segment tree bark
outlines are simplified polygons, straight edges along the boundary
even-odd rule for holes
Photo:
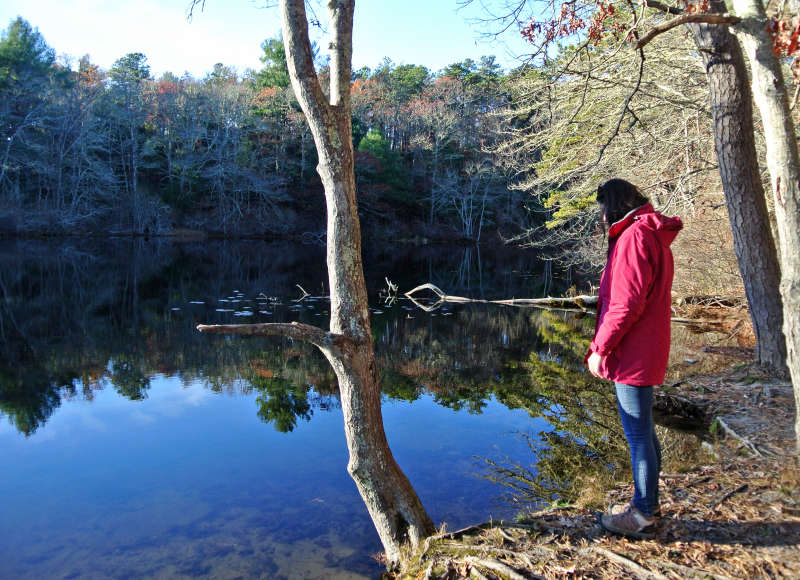
[[[794,388],[796,408],[796,449],[800,455],[800,257],[800,173],[800,163],[796,138],[780,63],[772,50],[772,41],[767,31],[767,15],[761,0],[733,0],[733,7],[742,21],[735,29],[751,65],[753,96],[761,114],[767,149],[767,163],[774,203],[780,253],[781,280],[780,291],[783,304],[783,329],[786,341],[787,363]]]
[[[741,48],[726,25],[694,23],[688,25],[704,64],[709,84],[709,99],[714,123],[715,143],[721,178],[733,234],[734,247],[748,302],[757,343],[756,358],[760,364],[781,371],[785,369],[786,347],[782,331],[783,314],[779,291],[780,270],[758,166],[753,130],[753,113],[745,63]],[[725,12],[724,3],[720,0],[711,0],[711,12]]]
[[[380,402],[380,392],[371,334],[366,287],[362,268],[360,227],[357,210],[352,143],[350,89],[354,0],[329,0],[327,4],[331,22],[330,103],[325,97],[314,68],[304,0],[281,0],[283,35],[292,86],[309,123],[319,156],[318,170],[324,186],[327,209],[327,261],[331,298],[330,332],[343,339],[328,346],[318,344],[334,369],[338,379],[349,455],[348,468],[369,511],[390,562],[399,561],[401,544],[406,541],[415,544],[436,530],[412,486],[393,458],[384,432]]]

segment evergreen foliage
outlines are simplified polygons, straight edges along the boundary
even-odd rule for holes
[[[285,50],[283,42],[280,38],[272,38],[264,41],[261,46],[264,54],[258,58],[264,64],[264,68],[256,73],[255,77],[256,83],[259,87],[276,88],[283,89],[289,87],[290,81]]]

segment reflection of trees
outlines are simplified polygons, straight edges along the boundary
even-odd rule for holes
[[[593,482],[609,478],[613,469],[622,467],[628,463],[627,449],[618,418],[613,390],[608,383],[594,378],[584,370],[583,359],[590,342],[586,328],[575,319],[563,317],[551,312],[542,312],[538,319],[538,331],[542,341],[539,349],[531,353],[522,366],[528,375],[517,375],[517,380],[500,386],[497,391],[498,399],[510,406],[524,408],[534,417],[545,417],[554,427],[553,431],[539,434],[539,438],[526,436],[534,458],[531,467],[489,460],[491,478],[509,487],[517,500],[536,503],[558,500],[575,500],[580,492]]]
[[[431,318],[417,310],[415,318],[397,317],[388,324],[374,327],[376,350],[379,364],[384,374],[384,392],[390,394],[394,392],[393,386],[402,383],[405,393],[401,398],[412,400],[413,389],[430,391],[439,404],[456,409],[466,409],[479,413],[495,389],[505,380],[510,368],[525,355],[531,344],[539,342],[534,321],[537,315],[533,310],[523,313],[518,310],[482,305],[470,305],[440,312]]]
[[[0,412],[5,415],[18,431],[26,436],[32,435],[39,427],[45,423],[60,405],[61,399],[58,387],[53,383],[46,380],[42,381],[44,377],[31,375],[23,377],[0,369]]]
[[[381,390],[384,395],[397,400],[402,400],[412,402],[418,399],[421,394],[421,390],[420,386],[413,377],[392,368],[386,368],[382,367],[380,370]]]
[[[584,370],[583,359],[589,344],[593,318],[584,319],[573,314],[478,305],[455,308],[449,317],[443,311],[422,325],[415,319],[399,318],[376,329],[376,346],[379,363],[384,369],[384,393],[411,401],[424,390],[431,392],[439,405],[480,413],[492,395],[508,407],[525,409],[532,417],[545,417],[554,430],[527,437],[533,455],[529,466],[490,460],[490,477],[508,486],[515,499],[535,503],[560,499],[573,500],[588,481],[608,479],[614,469],[628,464],[627,449],[618,418],[613,390],[608,383],[594,378]]]
[[[0,243],[0,410],[24,433],[31,434],[48,420],[65,396],[92,399],[94,391],[110,384],[123,396],[136,400],[146,397],[152,375],[180,376],[186,383],[200,378],[206,387],[216,391],[248,391],[256,387],[254,380],[269,373],[293,389],[287,409],[304,390],[312,410],[336,407],[336,381],[326,361],[315,349],[287,341],[243,340],[199,336],[193,328],[200,318],[229,316],[213,312],[235,290],[247,297],[280,296],[284,305],[270,305],[271,321],[319,321],[308,308],[293,308],[297,282],[314,294],[325,294],[322,263],[325,255],[317,248],[283,243],[216,241],[179,244],[138,239],[99,244],[90,240],[61,242],[58,246],[43,242]],[[534,314],[520,315],[520,311],[479,305],[443,311],[432,317],[409,309],[404,300],[372,319],[384,395],[411,401],[427,388],[442,405],[480,412],[499,381],[508,381],[510,361],[519,360],[538,339]],[[423,248],[393,248],[390,253],[375,245],[364,255],[375,297],[387,276],[402,288],[414,287],[429,273],[456,274],[459,293],[470,296],[529,296],[520,273],[539,269],[530,253],[481,251],[480,268],[475,248],[466,253]],[[265,394],[277,417],[280,397],[277,392]],[[314,312],[323,313],[328,304],[318,301]]]
[[[329,365],[314,348],[306,344],[292,344],[287,338],[278,343],[279,348],[264,349],[251,355],[248,368],[243,374],[247,385],[244,390],[257,392],[258,417],[265,422],[273,424],[276,430],[283,433],[293,431],[299,420],[309,421],[314,413],[314,409],[325,410],[339,407],[335,396],[337,391],[335,377]]]
[[[542,262],[532,250],[517,250],[513,252],[495,252],[477,245],[447,250],[449,259],[443,262],[441,249],[431,248],[416,250],[420,254],[414,256],[417,276],[406,288],[401,286],[402,291],[409,289],[426,282],[432,283],[450,294],[482,299],[503,299],[513,297],[533,297],[545,295],[548,291],[556,294],[568,288],[562,281],[556,280],[554,284],[551,262]]]
[[[131,400],[144,400],[147,396],[147,391],[150,386],[150,378],[147,374],[147,370],[141,363],[141,361],[134,358],[116,359],[112,360],[110,380],[116,391],[121,395]]]
[[[293,431],[299,419],[310,420],[313,412],[309,403],[307,389],[293,385],[288,380],[272,377],[256,377],[252,382],[253,388],[260,392],[256,400],[259,407],[258,412],[259,418],[267,423],[273,423],[276,430],[283,433]]]
[[[93,391],[109,381],[121,395],[134,399],[144,398],[153,374],[181,375],[187,380],[200,376],[209,377],[209,384],[223,389],[241,377],[242,363],[259,344],[222,343],[220,348],[208,350],[208,340],[198,336],[193,328],[195,321],[186,309],[189,300],[200,300],[212,304],[235,289],[254,297],[261,292],[290,295],[297,280],[314,279],[303,272],[314,269],[308,251],[319,253],[317,249],[277,247],[257,241],[172,244],[163,240],[148,241],[137,239],[98,243],[90,240],[72,240],[55,244],[32,241],[0,243],[0,396],[0,410],[23,432],[30,435],[49,418],[64,396],[81,396],[91,401]],[[182,307],[181,313],[172,313],[171,306]]]

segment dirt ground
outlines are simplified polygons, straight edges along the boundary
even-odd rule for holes
[[[703,445],[705,453],[683,473],[663,473],[660,482],[662,516],[652,540],[632,540],[606,533],[598,524],[598,512],[573,506],[529,514],[513,522],[493,522],[429,538],[404,562],[403,569],[388,577],[424,579],[487,578],[607,579],[746,578],[800,578],[800,471],[794,452],[794,402],[791,383],[762,374],[747,358],[753,356],[747,325],[731,320],[722,323],[729,337],[741,335],[734,345],[687,341],[674,364],[673,380],[662,387],[662,395],[700,410],[705,417],[709,441]],[[606,493],[606,505],[624,505],[631,499],[632,485],[622,483]],[[703,375],[696,371],[723,368]]]

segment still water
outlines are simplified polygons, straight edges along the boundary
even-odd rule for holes
[[[78,241],[0,243],[0,506],[0,578],[375,578],[382,569],[372,556],[381,551],[378,539],[346,468],[347,456],[334,378],[323,357],[310,347],[283,339],[255,339],[201,335],[193,329],[197,323],[301,321],[326,326],[328,309],[323,247],[281,243],[213,241],[193,243],[128,240],[109,243]],[[489,299],[538,296],[552,290],[551,270],[524,250],[497,252],[476,248],[428,248],[392,247],[365,251],[374,336],[384,392],[383,412],[389,444],[434,521],[452,529],[486,520],[512,518],[519,508],[502,499],[504,490],[484,477],[484,458],[531,463],[531,452],[520,432],[536,439],[553,428],[525,400],[535,394],[524,361],[565,360],[558,344],[549,342],[541,312],[482,304],[448,306],[426,313],[401,296],[404,291],[431,281],[449,294]],[[558,323],[585,330],[586,322],[559,315]],[[399,286],[399,298],[389,287],[388,281]]]

